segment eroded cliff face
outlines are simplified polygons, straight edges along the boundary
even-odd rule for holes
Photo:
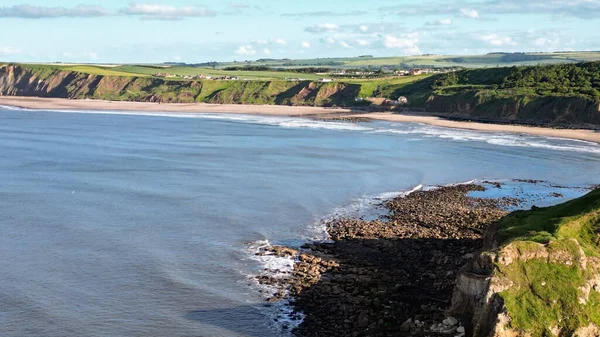
[[[552,125],[594,128],[600,128],[600,106],[598,102],[582,98],[572,97],[544,97],[533,99],[518,98],[488,99],[480,97],[473,93],[446,96],[432,95],[427,101],[425,106],[426,112],[452,117],[485,120],[492,122],[505,122],[546,125]]]
[[[574,221],[565,224],[559,231],[558,239],[553,239],[543,244],[527,240],[518,240],[502,245],[497,235],[498,227],[492,226],[486,234],[484,252],[464,267],[458,275],[449,315],[466,318],[468,335],[478,337],[576,336],[585,337],[600,336],[600,258],[597,253],[600,245],[600,213],[595,211],[590,213],[564,214]],[[561,214],[557,213],[555,221],[559,221]]]
[[[171,103],[192,103],[197,102],[231,104],[266,104],[328,106],[348,106],[354,104],[354,99],[360,90],[360,86],[341,83],[329,83],[274,81],[184,81],[168,80],[146,77],[104,76],[57,70],[35,70],[16,65],[5,65],[0,67],[0,95],[13,96],[28,96],[78,99],[82,98],[130,101]]]

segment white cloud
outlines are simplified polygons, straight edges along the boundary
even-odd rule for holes
[[[73,54],[70,52],[63,52],[62,55],[67,58],[69,58],[73,57]]]
[[[337,30],[341,27],[339,25],[330,23],[324,23],[322,24],[314,25],[310,27],[305,28],[305,31],[312,33],[317,33],[332,32]]]
[[[268,41],[266,40],[258,40],[254,42],[257,44],[268,44]]]
[[[454,12],[462,16],[471,17],[477,13],[476,19],[480,19],[480,13],[485,13],[489,15],[514,14],[525,15],[529,14],[540,15],[555,17],[570,16],[585,19],[597,19],[600,14],[600,1],[596,0],[492,0],[481,1],[461,0],[439,0],[437,1],[424,1],[407,4],[380,7],[379,11],[391,12],[396,14],[409,15],[446,15],[449,13]]]
[[[365,25],[361,25],[359,28],[360,31],[363,32],[367,32],[369,29],[369,27]]]
[[[130,3],[128,7],[121,9],[121,13],[128,15],[141,16],[145,19],[172,20],[180,19],[186,17],[207,17],[214,16],[217,14],[209,9],[193,6],[177,7],[161,4],[140,4]]]
[[[20,54],[21,52],[21,50],[13,47],[0,47],[0,54],[3,55],[13,55]]]
[[[84,52],[83,55],[93,60],[95,60],[99,58],[98,54],[94,52]]]
[[[444,19],[443,19],[431,22],[428,22],[427,25],[432,26],[439,26],[452,25],[452,19],[448,18]]]
[[[269,55],[271,54],[271,50],[269,48],[265,48],[263,51],[264,54]]]
[[[351,46],[347,43],[348,42],[343,41],[340,41],[339,43],[340,47],[341,45],[342,47],[348,49],[353,47]]]
[[[256,50],[250,45],[246,45],[244,46],[239,46],[237,50],[236,49],[235,54],[241,55],[245,55],[247,56],[256,54]]]
[[[307,48],[307,49],[311,47],[310,43],[306,41],[303,41],[301,45],[302,45],[303,48]]]
[[[82,5],[82,4],[76,6],[72,8],[58,7],[32,6],[34,5],[20,4],[22,5],[16,5],[9,7],[0,7],[0,17],[12,17],[33,19],[67,17],[97,17],[111,15],[112,13],[105,9],[99,6]]]
[[[274,43],[280,45],[286,45],[287,43],[287,41],[281,38],[278,38],[274,40]]]
[[[545,49],[545,50],[550,49],[559,48],[557,47],[561,44],[558,38],[553,39],[551,38],[547,38],[541,37],[534,40],[532,43],[538,47]]]
[[[385,48],[390,49],[402,49],[405,54],[411,54],[409,55],[419,54],[421,49],[417,46],[418,40],[414,34],[407,34],[404,36],[399,37],[389,34],[384,37],[383,44]]]
[[[173,59],[177,61],[181,61],[182,57],[180,56],[173,56]]]
[[[517,44],[516,43],[511,37],[507,36],[503,36],[496,34],[487,34],[480,37],[480,40],[484,41],[493,46],[514,46]]]
[[[335,39],[331,37],[327,37],[325,41],[325,42],[329,44],[333,44],[337,41]]]
[[[365,39],[361,39],[357,40],[357,43],[361,46],[366,46],[370,45],[370,41]]]
[[[311,18],[320,17],[331,17],[354,16],[359,16],[364,15],[369,13],[363,10],[358,10],[356,11],[349,11],[345,12],[335,11],[319,11],[307,12],[289,13],[285,13],[281,16],[288,17],[307,17]]]
[[[464,8],[460,9],[460,14],[463,18],[464,17],[475,19],[479,18],[479,14],[477,10],[467,8]]]

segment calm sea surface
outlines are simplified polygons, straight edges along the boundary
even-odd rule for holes
[[[178,116],[75,113],[17,110],[0,107],[0,336],[276,336],[281,333],[269,318],[272,308],[265,308],[260,293],[247,279],[264,268],[263,262],[253,259],[252,248],[261,242],[297,244],[304,239],[324,237],[320,220],[333,214],[358,210],[377,196],[389,196],[422,185],[446,184],[481,179],[540,179],[574,187],[599,183],[600,146],[591,143],[526,136],[453,130],[422,125],[379,122],[363,124],[326,123],[293,118],[232,115],[194,115]]]

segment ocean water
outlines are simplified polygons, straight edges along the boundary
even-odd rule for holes
[[[299,245],[306,239],[325,239],[322,220],[335,215],[355,215],[375,206],[378,201],[419,187],[479,180],[539,179],[573,187],[566,197],[584,193],[583,187],[600,182],[600,146],[592,143],[551,138],[455,130],[416,124],[373,123],[355,124],[312,121],[298,118],[208,114],[169,116],[163,114],[77,113],[0,108],[0,336],[281,336],[281,325],[272,321],[280,307],[266,307],[256,284],[249,279],[271,263],[286,269],[285,262],[256,258],[252,253],[258,247],[269,243]],[[547,186],[534,191],[542,196],[553,188]]]

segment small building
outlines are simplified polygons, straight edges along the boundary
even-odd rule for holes
[[[325,83],[335,82],[334,81],[334,79],[330,78],[322,78],[318,79],[318,82]]]
[[[423,70],[419,69],[414,69],[409,73],[413,76],[423,75],[421,74],[423,74]]]

